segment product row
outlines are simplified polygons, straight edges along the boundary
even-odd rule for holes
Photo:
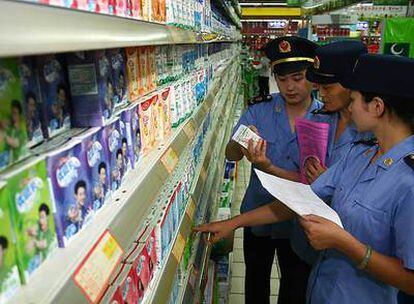
[[[193,142],[184,154],[185,154],[172,177],[163,188],[156,202],[152,208],[146,222],[142,228],[135,245],[133,245],[123,262],[121,269],[112,281],[103,299],[103,302],[123,304],[130,303],[140,303],[150,298],[148,298],[156,288],[156,277],[161,275],[161,271],[168,258],[168,253],[173,245],[177,232],[180,228],[180,224],[185,212],[189,199],[191,188],[196,179],[195,173],[200,161],[201,156],[204,146],[204,139],[210,127],[211,122],[210,115],[207,115],[202,126]],[[141,252],[137,263],[137,252]],[[151,244],[149,249],[147,244]],[[147,252],[153,252],[149,255]]]
[[[210,4],[210,0],[183,0],[179,1],[167,0],[72,0],[68,1],[62,0],[19,0],[21,1],[36,2],[40,4],[56,6],[102,14],[106,14],[135,19],[171,25],[192,30],[199,32],[227,32],[226,34],[231,36],[235,34],[236,30],[222,14]]]
[[[2,224],[0,228],[0,303],[4,303],[13,296],[21,284],[26,284],[38,268],[52,253],[58,247],[65,247],[86,227],[94,224],[94,219],[99,210],[110,201],[113,194],[121,187],[129,170],[139,170],[139,161],[145,151],[157,146],[171,134],[173,104],[183,110],[178,118],[183,119],[188,112],[187,108],[182,107],[186,94],[193,94],[195,90],[178,89],[185,81],[163,89],[152,95],[145,102],[132,104],[104,127],[91,128],[39,157],[34,157],[12,167],[1,175],[0,204],[0,216]],[[198,164],[202,152],[205,135],[209,128],[211,120],[208,113],[197,137],[185,152],[180,165],[163,191],[146,222],[146,230],[154,228],[157,254],[157,260],[163,261],[184,210],[184,205],[188,198],[188,192],[194,177],[194,169]],[[180,98],[173,97],[178,90]],[[148,276],[144,281],[149,282]],[[160,266],[154,262],[153,266]]]
[[[213,66],[219,61],[230,57],[235,49],[228,44],[212,44],[210,45],[145,47],[121,49],[116,49],[30,57],[0,59],[0,171],[30,154],[29,149],[49,139],[66,132],[71,128],[101,127],[106,125],[131,103],[137,102],[139,98],[155,89],[160,85],[171,85],[177,97],[172,105],[172,115],[171,120],[174,127],[186,115],[181,112],[191,110],[203,97],[213,72]],[[148,102],[147,107],[156,101]]]

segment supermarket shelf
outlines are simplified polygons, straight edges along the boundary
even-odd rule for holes
[[[231,124],[227,124],[227,129],[223,132],[222,143],[219,150],[219,158],[211,165],[212,160],[208,159],[208,167],[216,172],[211,179],[214,182],[210,183],[210,188],[205,192],[210,193],[210,195],[207,200],[209,202],[216,202],[217,200],[224,171],[223,165],[224,159],[224,151],[227,141],[226,140],[231,132],[233,126]],[[200,270],[198,274],[197,282],[194,288],[196,292],[194,299],[197,299],[198,293],[197,295],[197,291],[200,291],[202,280],[203,271],[208,264],[207,264],[209,253],[208,255],[209,248],[205,247],[203,254],[202,263],[203,266]],[[178,299],[178,303],[183,303],[184,299],[188,299],[186,296],[187,288],[189,277],[189,271],[185,278],[180,291]],[[231,107],[226,107],[230,109],[229,114],[224,116],[227,121],[234,115],[237,102],[239,96],[237,93],[235,98]],[[200,243],[201,234],[199,234],[194,242],[194,248],[198,248]],[[195,259],[195,254],[198,250],[195,250],[189,260],[190,260],[189,265],[193,263]],[[204,211],[203,217],[207,216],[208,207],[207,204]],[[211,206],[214,209],[216,209],[216,203]],[[215,146],[212,150],[217,149]],[[207,157],[206,160],[207,163]]]
[[[44,5],[32,3],[3,0],[0,5],[0,52],[0,57],[41,54],[86,50],[101,49],[120,47],[171,44],[186,44],[212,42],[226,42],[233,41],[230,37],[216,34],[214,38],[206,39],[204,34],[165,25],[119,17]]]
[[[168,258],[160,272],[161,275],[159,276],[152,294],[147,300],[146,303],[167,303],[171,293],[171,290],[178,267],[179,264],[182,257],[182,252],[177,256],[173,253],[179,251],[174,249],[180,246],[178,239],[179,238],[186,241],[191,232],[191,228],[193,223],[197,201],[194,193],[192,193],[186,209],[185,215],[181,223],[179,231],[175,239],[175,242],[168,257]],[[205,181],[205,176],[203,173],[203,168],[198,171],[197,181],[192,189],[200,188]],[[203,146],[206,148],[210,147],[211,139]],[[205,160],[208,160],[208,152],[205,155]],[[217,99],[217,103],[220,103],[221,99]],[[213,129],[217,128],[216,124]],[[162,285],[158,283],[162,281]],[[203,162],[203,166],[204,167],[205,162]]]
[[[145,221],[146,216],[156,198],[161,187],[170,175],[162,162],[163,157],[173,150],[179,157],[193,138],[187,130],[190,124],[196,131],[203,121],[197,117],[203,117],[213,103],[219,87],[221,83],[220,79],[228,73],[234,65],[234,59],[228,61],[227,65],[222,71],[217,73],[205,100],[195,111],[193,116],[175,130],[169,141],[143,159],[139,166],[139,170],[133,170],[124,178],[129,181],[123,185],[113,196],[112,201],[104,206],[94,219],[93,224],[82,230],[74,240],[69,244],[68,248],[56,250],[43,264],[36,272],[29,284],[22,287],[10,303],[86,303],[87,301],[81,291],[72,280],[72,275],[92,247],[106,229],[110,230],[122,248],[126,251],[137,237],[142,225]]]
[[[226,15],[233,24],[239,29],[241,29],[241,22],[239,17],[233,12],[231,10],[228,4],[226,4],[224,0],[215,0],[214,3],[223,10]]]

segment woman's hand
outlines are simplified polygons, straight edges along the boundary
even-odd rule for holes
[[[232,224],[232,220],[223,220],[225,221],[221,221],[204,224],[196,227],[193,230],[197,232],[201,232],[210,233],[212,234],[209,240],[208,240],[210,244],[213,244],[219,241],[224,238],[231,236],[229,235],[237,228]]]
[[[327,168],[322,166],[319,160],[314,157],[309,157],[305,162],[304,168],[305,172],[305,175],[310,185],[312,183],[321,175],[327,170]]]
[[[339,226],[333,222],[327,219],[314,215],[307,215],[300,218],[300,223],[303,228],[312,247],[318,250],[330,249],[332,248],[336,249],[340,246],[342,239],[343,241],[348,233]]]

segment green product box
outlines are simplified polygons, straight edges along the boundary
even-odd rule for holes
[[[9,194],[4,182],[1,182],[0,187],[0,260],[0,303],[2,304],[8,302],[20,285],[19,275],[16,257],[16,249],[15,238],[11,221],[11,218]]]
[[[24,156],[27,152],[27,138],[26,125],[22,102],[22,88],[18,70],[19,64],[17,59],[7,58],[9,59],[0,59],[0,170],[4,169]]]
[[[23,283],[26,283],[35,271],[52,252],[57,247],[57,243],[55,225],[53,216],[54,210],[52,207],[50,194],[47,180],[46,163],[44,159],[36,159],[29,163],[10,173],[6,176],[10,193],[11,209],[14,228],[16,235],[16,241],[17,253],[20,276]]]

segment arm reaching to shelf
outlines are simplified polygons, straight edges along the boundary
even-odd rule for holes
[[[228,237],[234,230],[243,227],[255,226],[280,222],[292,219],[296,214],[283,204],[277,201],[263,206],[245,213],[239,215],[228,220],[214,222],[201,225],[194,228],[194,231],[199,232],[211,233],[212,235],[209,241],[212,244],[217,242],[224,238]]]

